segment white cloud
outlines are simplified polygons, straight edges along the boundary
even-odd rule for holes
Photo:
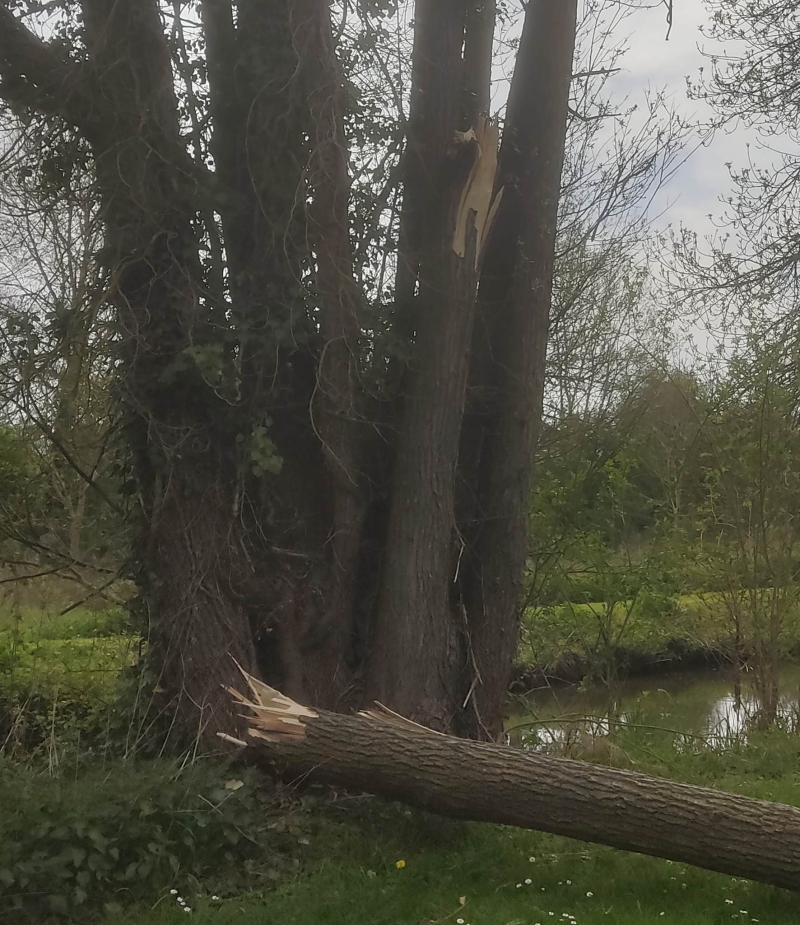
[[[700,32],[701,28],[709,23],[709,14],[703,0],[676,0],[672,27],[667,41],[666,9],[662,4],[639,10],[623,23],[622,30],[628,38],[628,51],[623,61],[623,71],[613,78],[612,88],[618,98],[627,96],[633,103],[641,100],[646,92],[664,90],[676,109],[687,118],[701,122],[710,120],[712,114],[708,106],[701,101],[687,98],[687,77],[696,83],[702,70],[709,72],[710,63],[706,54],[720,49]],[[667,183],[655,199],[651,208],[657,226],[684,224],[701,235],[711,234],[715,228],[708,215],[719,218],[724,210],[719,198],[732,192],[726,161],[741,166],[748,158],[747,143],[755,140],[754,131],[741,127],[731,132],[718,132],[707,146],[699,147]]]

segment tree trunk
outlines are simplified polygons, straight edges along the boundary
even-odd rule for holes
[[[250,717],[246,744],[260,757],[331,783],[396,799],[443,815],[533,829],[690,864],[800,891],[800,808],[575,761],[540,756],[509,747],[469,741],[433,732],[382,708],[352,716],[317,712],[295,704],[268,687],[251,681],[252,702],[240,697]]]
[[[100,75],[105,120],[90,131],[105,231],[103,257],[115,270],[107,299],[115,306],[122,335],[121,398],[124,425],[136,482],[140,533],[138,546],[140,587],[148,606],[144,631],[150,638],[149,657],[157,672],[157,700],[171,712],[180,739],[209,741],[215,732],[237,721],[219,690],[231,677],[227,653],[256,669],[250,625],[232,589],[244,571],[241,532],[235,508],[236,474],[234,434],[221,396],[226,386],[213,382],[214,368],[203,358],[217,354],[225,331],[210,321],[204,306],[205,291],[198,253],[195,200],[198,181],[181,140],[169,50],[157,6],[150,0],[86,0],[84,7],[89,62]]]
[[[489,339],[472,338],[482,257],[497,163],[496,124],[488,121],[495,0],[417,0],[408,136],[395,306],[381,302],[360,315],[364,294],[354,281],[351,230],[358,203],[349,203],[348,144],[345,115],[360,112],[336,56],[326,0],[201,0],[207,94],[177,99],[170,41],[158,0],[83,0],[73,57],[41,40],[0,0],[0,96],[73,125],[90,145],[106,237],[102,253],[120,336],[119,386],[139,524],[138,573],[153,632],[148,652],[183,733],[215,744],[214,731],[236,727],[220,685],[232,683],[230,653],[249,671],[327,708],[340,708],[367,693],[437,727],[481,734],[495,730],[514,652],[516,608],[525,557],[527,469],[537,424],[570,59],[575,0],[531,0],[527,7],[523,57],[514,79],[505,161],[507,262],[493,261],[490,276],[510,275],[481,307]],[[480,497],[476,517],[458,520],[455,499],[468,382],[476,343],[487,347],[491,408],[478,427]],[[388,375],[374,355],[384,320],[391,356]],[[464,542],[487,563],[462,568]],[[478,721],[463,722],[465,704]]]
[[[309,696],[333,709],[341,705],[352,687],[353,610],[364,510],[360,452],[360,395],[357,378],[360,291],[355,281],[348,223],[350,188],[339,68],[334,53],[328,4],[321,0],[280,0],[274,3],[238,2],[235,25],[230,0],[205,0],[201,5],[207,48],[214,129],[211,146],[223,195],[219,204],[230,276],[230,292],[241,374],[240,430],[267,433],[283,463],[280,473],[251,477],[249,461],[241,458],[247,543],[260,568],[248,595],[262,634],[258,658],[269,677],[280,678],[297,696]]]
[[[496,184],[504,189],[482,271],[470,383],[470,399],[462,437],[462,476],[470,499],[461,510],[461,530],[466,539],[462,594],[468,620],[472,657],[466,699],[471,702],[467,715],[469,735],[491,738],[498,734],[519,634],[519,619],[528,546],[529,491],[542,410],[546,354],[552,294],[558,207],[567,125],[568,100],[575,40],[577,0],[533,0],[528,6],[510,93]]]
[[[309,241],[316,260],[315,291],[320,307],[321,349],[312,415],[318,414],[318,427],[333,500],[330,543],[330,581],[325,593],[325,613],[321,616],[324,644],[318,647],[306,671],[329,679],[331,701],[340,703],[351,680],[346,664],[353,628],[353,611],[360,545],[366,510],[362,471],[363,420],[358,387],[358,346],[361,333],[359,322],[361,295],[355,276],[348,218],[351,191],[339,69],[335,55],[328,0],[292,0],[290,20],[294,43],[308,101],[311,148],[307,180],[312,193],[308,209]]]
[[[468,222],[464,252],[458,254],[453,246],[463,195],[483,152],[478,140],[455,144],[457,130],[477,129],[478,114],[476,101],[488,99],[488,64],[479,69],[487,84],[477,89],[475,73],[466,81],[464,74],[465,4],[459,0],[419,0],[416,6],[413,85],[409,135],[410,174],[405,213],[411,229],[404,238],[416,244],[400,257],[397,298],[404,313],[413,301],[413,319],[404,318],[416,332],[416,343],[405,380],[402,418],[397,439],[384,564],[368,684],[369,695],[438,729],[450,729],[459,710],[459,682],[464,663],[463,624],[451,594],[455,562],[455,481],[477,290],[480,225]],[[471,22],[475,34],[468,43],[473,65],[491,60],[492,10]],[[495,163],[496,137],[489,129],[487,163]]]

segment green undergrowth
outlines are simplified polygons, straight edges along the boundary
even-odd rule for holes
[[[123,722],[119,705],[122,673],[136,661],[140,645],[138,638],[126,632],[126,614],[120,607],[100,611],[77,609],[62,616],[54,616],[33,606],[0,613],[0,747],[7,753],[26,758],[42,750],[62,751],[69,745],[77,749],[94,748],[108,736],[110,722]]]
[[[74,922],[104,925],[164,925],[192,921],[217,925],[431,925],[533,925],[579,923],[726,925],[732,922],[800,924],[797,899],[789,893],[688,867],[532,832],[447,820],[369,797],[338,795],[313,787],[291,795],[268,785],[257,774],[199,761],[122,760],[130,718],[119,698],[120,672],[135,659],[138,641],[126,632],[122,611],[78,611],[52,620],[33,610],[0,622],[0,716],[6,723],[0,755],[0,922],[24,925]],[[613,749],[590,756],[609,764],[800,806],[800,738],[780,728],[714,747],[699,738],[651,728],[628,709],[629,724],[616,732]],[[576,637],[562,614],[542,624],[541,638],[554,646]],[[660,624],[657,613],[644,609],[630,622],[645,642]],[[707,602],[697,599],[694,619],[706,621]],[[589,621],[588,604],[568,609]]]
[[[31,605],[17,606],[13,607],[7,604],[0,608],[0,633],[16,635],[25,639],[66,639],[86,637],[114,636],[124,632],[127,617],[124,607],[110,606],[100,609],[85,607],[77,607],[64,614],[49,609]]]
[[[0,922],[36,923],[54,920],[84,921],[98,918],[105,912],[116,913],[136,900],[152,901],[174,880],[196,889],[200,882],[223,893],[268,883],[267,872],[282,876],[297,866],[294,818],[303,807],[290,805],[253,771],[233,772],[220,763],[197,761],[182,764],[163,760],[120,762],[88,761],[55,769],[7,761],[0,756]]]
[[[723,600],[717,593],[683,595],[677,598],[641,596],[637,601],[616,603],[610,616],[607,604],[601,602],[567,603],[531,608],[526,612],[518,659],[524,665],[548,668],[563,660],[568,653],[589,659],[601,653],[609,638],[612,646],[649,656],[690,648],[726,651],[730,646],[734,631]],[[795,650],[800,642],[800,608],[794,608],[787,616],[783,626],[781,644],[786,656]],[[750,628],[744,626],[746,637]]]
[[[416,836],[380,831],[374,842],[341,840],[331,831],[316,848],[317,860],[269,893],[213,899],[213,894],[174,896],[168,892],[151,907],[114,920],[131,925],[162,925],[190,921],[229,925],[427,925],[431,923],[468,923],[472,925],[543,925],[547,923],[616,923],[620,925],[655,923],[710,925],[759,922],[792,925],[799,921],[796,897],[778,890],[663,861],[533,833],[482,825],[466,825],[457,830],[435,821],[441,830],[438,844],[420,843]],[[186,914],[177,897],[181,897],[192,911]]]
[[[113,687],[121,669],[130,664],[137,640],[125,632],[125,612],[118,607],[103,611],[77,610],[57,618],[34,608],[26,608],[0,619],[0,689],[51,690],[55,688],[80,690],[86,687]]]
[[[800,920],[796,896],[788,892],[675,863],[533,832],[443,819],[369,797],[329,799],[321,796],[308,817],[299,866],[270,889],[227,896],[202,887],[195,891],[177,878],[151,905],[108,920],[133,925],[166,925],[189,921],[227,925],[421,925],[444,922],[456,925],[569,925],[639,925],[665,923],[672,925],[728,925],[733,922],[796,925]],[[690,782],[800,805],[798,778],[800,739],[777,730],[725,751],[687,746],[676,737],[639,731],[619,740],[638,768]]]

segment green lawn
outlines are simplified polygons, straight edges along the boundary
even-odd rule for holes
[[[733,922],[796,925],[800,922],[799,897],[784,891],[679,864],[533,832],[440,819],[370,798],[329,804],[314,816],[316,826],[306,830],[297,873],[264,894],[212,900],[210,888],[194,893],[184,881],[171,885],[193,910],[186,914],[168,889],[154,905],[112,920],[127,925],[169,925],[187,920],[218,925],[423,925],[438,923],[466,925],[544,925],[550,923],[589,925],[728,925]],[[636,757],[636,768],[748,795],[800,805],[800,740],[778,731],[760,735],[732,749],[687,751],[678,747],[676,738],[654,732],[632,731],[620,743]]]
[[[102,730],[107,729],[112,716],[103,712],[114,705],[120,690],[120,673],[138,658],[139,639],[123,632],[125,615],[119,608],[100,611],[81,609],[62,616],[53,616],[35,607],[24,607],[4,616],[0,625],[0,749],[21,760],[36,759],[48,750],[53,755],[63,753],[67,737],[76,749],[87,747],[87,736],[96,746]],[[113,721],[119,723],[119,711],[115,709]]]
[[[57,689],[78,692],[85,688],[110,690],[116,686],[119,672],[133,661],[136,650],[135,637],[121,633],[125,615],[118,609],[103,611],[77,610],[61,617],[54,617],[35,608],[25,608],[13,618],[7,615],[0,625],[0,689],[51,690]]]
[[[257,848],[239,857],[233,850],[225,864],[235,864],[255,891],[242,894],[241,877],[234,883],[221,866],[200,882],[183,872],[163,884],[145,905],[126,907],[125,893],[110,893],[104,925],[170,925],[188,920],[216,925],[485,925],[543,925],[547,923],[638,925],[727,925],[731,922],[800,925],[800,900],[786,892],[689,867],[531,832],[443,820],[370,798],[314,799],[310,810],[302,800],[300,828],[282,830],[280,847]],[[121,614],[84,611],[51,620],[33,609],[0,627],[0,696],[9,686],[59,689],[74,686],[84,699],[111,690],[120,669],[132,661],[136,640],[121,632]],[[800,806],[800,739],[775,731],[733,748],[688,750],[678,737],[642,728],[621,732],[620,744],[636,769]],[[627,645],[657,646],[683,632],[714,632],[715,616],[708,600],[696,597],[680,599],[680,611],[669,621],[649,611],[634,612]],[[597,618],[596,605],[582,604],[538,613],[539,644],[554,647],[588,638]],[[49,729],[53,724],[50,705],[43,720]],[[128,783],[124,805],[136,787]],[[139,839],[145,821],[136,816]],[[135,776],[141,773],[135,763],[128,770]],[[179,895],[191,911],[178,903]]]
[[[130,925],[166,925],[191,920],[218,925],[426,925],[430,923],[468,923],[472,925],[543,925],[550,923],[637,925],[704,925],[755,922],[790,925],[800,922],[800,908],[797,898],[788,893],[675,864],[530,833],[476,825],[455,839],[451,847],[376,851],[370,866],[339,853],[267,895],[214,901],[209,896],[190,898],[192,912],[188,915],[169,892],[154,907],[112,920]],[[394,866],[397,860],[406,861],[402,870]]]

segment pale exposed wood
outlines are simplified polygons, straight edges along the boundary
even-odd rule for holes
[[[466,255],[469,220],[472,215],[476,234],[475,266],[479,266],[480,256],[502,193],[502,189],[493,197],[497,167],[499,133],[496,121],[482,113],[473,128],[464,133],[457,133],[457,141],[462,144],[474,142],[474,162],[460,199],[453,242],[453,251],[462,258]]]
[[[428,727],[404,717],[380,703],[376,702],[374,709],[360,711],[359,715],[368,718],[399,723],[417,731],[427,734],[442,735],[441,733]]]

